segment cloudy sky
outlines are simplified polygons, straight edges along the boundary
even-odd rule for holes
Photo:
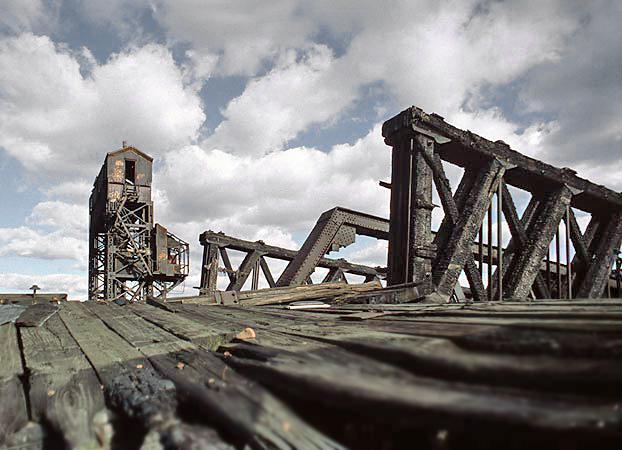
[[[622,185],[622,1],[525,0],[491,1],[451,0],[427,1],[253,0],[0,0],[0,291],[20,291],[36,283],[45,290],[68,292],[75,298],[86,296],[87,273],[88,196],[106,153],[118,149],[124,140],[155,158],[154,193],[156,220],[191,244],[193,270],[183,293],[193,294],[198,283],[199,232],[209,229],[244,238],[297,249],[321,212],[338,205],[388,217],[388,191],[378,186],[378,180],[390,180],[390,149],[383,144],[379,129],[382,122],[413,104],[493,140],[502,139],[517,150],[559,166],[570,166],[584,176],[620,192]],[[361,263],[384,264],[383,247],[365,240],[348,257]]]

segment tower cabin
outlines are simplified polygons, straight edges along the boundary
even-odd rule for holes
[[[147,297],[166,298],[166,294],[183,281],[188,273],[188,244],[167,231],[165,227],[153,223],[153,203],[151,197],[152,169],[153,158],[124,142],[123,148],[107,154],[101,169],[95,180],[89,206],[90,216],[89,243],[89,298],[93,300],[115,301],[119,303],[127,301],[144,301]]]

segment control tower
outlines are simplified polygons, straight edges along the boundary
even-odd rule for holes
[[[89,300],[122,302],[144,301],[149,297],[165,300],[168,292],[186,279],[189,268],[189,244],[169,233],[162,225],[153,223],[153,203],[151,197],[152,169],[153,158],[124,142],[122,149],[107,154],[102,167],[95,180],[89,203],[90,220],[89,235]]]

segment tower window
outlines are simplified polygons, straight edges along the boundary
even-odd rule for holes
[[[131,160],[125,160],[125,182],[128,183],[135,184],[135,161]]]

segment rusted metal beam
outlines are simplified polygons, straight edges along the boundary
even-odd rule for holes
[[[528,244],[528,239],[526,231],[533,219],[536,206],[540,203],[536,199],[532,197],[523,215],[522,219],[519,219],[511,194],[505,183],[503,183],[502,205],[502,209],[512,236],[504,253],[501,274],[498,269],[494,272],[492,286],[496,287],[490,297],[498,297],[500,293],[497,285],[500,275],[502,279],[507,277],[508,269],[517,253]],[[545,281],[540,273],[538,273],[535,280],[534,287],[537,298],[550,298],[550,293]]]
[[[336,250],[340,247],[348,245],[354,241],[354,234],[366,235],[379,238],[386,235],[387,229],[386,219],[337,207],[323,213],[318,220],[315,226],[300,249],[282,273],[277,282],[277,286],[293,286],[303,284],[311,274],[324,255],[331,250]],[[344,227],[347,231],[346,235],[340,234]]]
[[[261,255],[256,249],[247,253],[239,268],[236,272],[235,281],[231,282],[227,288],[227,290],[232,290],[237,291],[241,290],[248,277],[258,261]]]
[[[601,224],[599,228],[598,238],[593,260],[577,292],[577,298],[597,298],[602,294],[609,280],[613,263],[617,256],[622,238],[622,212],[617,212],[612,214],[606,219],[601,220]]]
[[[206,295],[214,292],[216,288],[218,271],[219,259],[218,247],[216,245],[207,243],[204,247],[203,251],[200,290],[200,295]]]
[[[522,154],[512,149],[502,141],[493,142],[468,131],[461,130],[445,122],[442,117],[435,114],[428,114],[418,108],[413,106],[384,123],[382,133],[388,145],[392,145],[397,131],[408,129],[412,132],[419,132],[435,139],[438,145],[437,150],[445,161],[464,167],[493,158],[501,159],[515,166],[505,174],[505,181],[509,184],[536,194],[542,197],[564,184],[581,192],[572,198],[571,206],[590,212],[608,213],[613,209],[622,209],[622,194],[579,177],[571,169],[555,167]]]
[[[508,268],[509,278],[507,276],[505,298],[524,298],[528,296],[532,286],[541,268],[542,262],[551,241],[556,232],[566,210],[566,206],[570,204],[573,193],[569,187],[562,186],[550,194],[546,200],[541,201],[531,225],[527,231],[527,243],[513,259]]]
[[[462,270],[467,264],[467,260],[473,263],[471,268],[477,271],[473,258],[471,247],[481,223],[486,213],[493,192],[497,189],[497,185],[501,182],[506,166],[497,160],[491,160],[479,170],[474,173],[470,171],[465,172],[464,176],[473,177],[473,184],[465,201],[463,209],[458,217],[452,217],[452,222],[457,219],[453,224],[452,230],[446,246],[438,249],[438,255],[433,265],[433,278],[437,293],[448,298],[452,293],[455,285]],[[449,206],[454,198],[444,193],[445,201]],[[452,212],[457,214],[457,209]],[[478,277],[474,273],[474,278]]]
[[[439,274],[441,270],[438,265],[441,254],[441,250],[446,251],[454,231],[459,225],[461,213],[467,206],[466,202],[470,195],[475,193],[473,189],[476,178],[474,173],[465,171],[455,196],[452,195],[450,185],[443,168],[439,155],[435,153],[425,152],[425,158],[432,169],[434,180],[445,214],[444,219],[433,243],[438,252],[433,264],[432,273],[435,285],[439,282]],[[464,267],[474,299],[481,301],[485,300],[485,292],[480,273],[476,266],[472,251],[473,243],[477,230],[467,245],[467,251],[464,256],[465,260],[458,271],[455,281]],[[449,288],[452,293],[455,283],[451,286],[446,285],[445,289]],[[445,292],[440,295],[447,295]]]
[[[432,270],[432,260],[434,253],[432,242],[433,237],[431,232],[433,203],[432,202],[432,189],[433,177],[432,170],[425,158],[424,154],[434,154],[434,140],[418,134],[413,140],[412,170],[413,180],[410,203],[412,210],[410,215],[409,234],[409,256],[407,272],[407,278],[400,283],[410,282],[421,283],[431,276]]]

